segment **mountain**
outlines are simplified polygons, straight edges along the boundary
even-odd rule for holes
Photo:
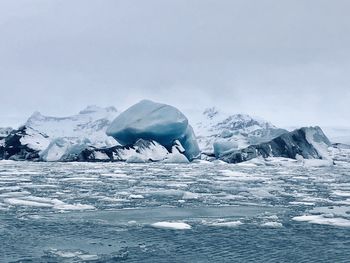
[[[193,126],[200,149],[205,153],[209,155],[216,154],[220,154],[215,150],[222,151],[220,150],[242,149],[250,145],[269,141],[288,131],[278,128],[269,122],[257,117],[253,117],[246,114],[234,114],[232,115],[223,113],[214,107],[204,110],[202,114],[193,118],[195,121]]]

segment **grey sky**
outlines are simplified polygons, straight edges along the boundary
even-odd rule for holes
[[[16,126],[22,122],[36,109],[46,115],[71,115],[90,104],[105,106],[112,105],[121,110],[143,98],[147,98],[174,105],[184,110],[199,109],[215,105],[228,112],[236,113],[242,112],[260,116],[278,125],[306,125],[310,124],[345,126],[350,126],[350,0],[238,0],[123,0],[94,0],[64,0],[0,0],[0,88],[1,94],[0,113],[0,126]]]

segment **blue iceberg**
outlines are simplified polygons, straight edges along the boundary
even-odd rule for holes
[[[186,116],[173,106],[154,102],[149,100],[143,100],[132,106],[122,113],[114,120],[106,131],[107,135],[114,137],[121,145],[133,145],[138,139],[151,140],[156,141],[168,149],[171,149],[177,139],[185,150],[184,155],[190,160],[196,158],[200,153],[198,145],[192,128],[189,124]]]

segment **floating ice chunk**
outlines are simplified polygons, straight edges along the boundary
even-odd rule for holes
[[[144,196],[139,194],[132,194],[128,196],[130,197],[128,198],[133,199],[144,199]]]
[[[166,158],[162,161],[165,163],[189,163],[189,161],[186,157],[186,156],[180,153],[172,153],[168,154]]]
[[[185,200],[190,200],[197,199],[199,198],[199,194],[190,192],[185,192],[183,195],[182,199]]]
[[[164,229],[180,230],[184,230],[191,229],[191,227],[190,225],[183,222],[168,222],[164,221],[162,222],[158,222],[151,224],[152,227]]]
[[[169,105],[154,102],[147,100],[142,100],[142,101],[132,106],[118,116],[111,124],[106,133],[114,138],[123,145],[134,145],[138,139],[153,140],[170,149],[175,140],[179,140],[185,150],[185,154],[189,160],[199,156],[199,149],[192,127],[188,124],[188,120],[183,113],[174,107]]]
[[[58,257],[64,260],[69,259],[75,259],[74,262],[76,262],[76,260],[83,260],[84,262],[89,261],[94,261],[99,259],[100,258],[96,255],[87,253],[83,251],[79,250],[62,250],[52,249],[48,251],[47,252],[55,257]],[[69,262],[73,262],[71,261],[69,260]]]
[[[235,221],[219,222],[215,222],[208,225],[212,226],[221,227],[225,227],[230,228],[239,226],[243,224],[242,222],[238,220],[239,221]]]
[[[236,171],[228,170],[223,170],[219,171],[225,176],[232,177],[249,177],[250,175],[245,173]]]
[[[41,207],[52,207],[53,205],[49,203],[46,203],[34,201],[21,199],[15,198],[8,198],[4,200],[4,202],[11,205],[24,206]]]
[[[303,163],[304,167],[328,167],[333,165],[333,161],[326,159],[304,159]]]
[[[274,228],[278,228],[283,227],[282,223],[278,222],[268,222],[264,223],[260,226]]]
[[[54,205],[53,208],[59,210],[91,210],[95,209],[95,207],[91,205],[83,204],[75,203],[77,204],[67,204],[59,200],[55,199],[56,200],[53,200]]]
[[[127,158],[126,162],[129,163],[144,163],[147,161],[139,154],[135,154],[133,155],[132,155],[128,158]]]
[[[315,224],[329,225],[343,227],[350,227],[350,220],[344,218],[330,217],[325,217],[325,215],[304,215],[302,216],[297,216],[292,218],[292,220],[302,222],[307,222]]]
[[[212,163],[215,164],[219,164],[217,165],[224,164],[228,164],[224,161],[220,160],[216,159],[217,160],[213,160]]]
[[[26,196],[28,197],[14,198],[8,198],[4,200],[4,202],[11,205],[22,206],[29,206],[36,207],[51,208],[59,210],[90,210],[95,208],[95,207],[91,205],[79,204],[67,204],[57,199],[53,199],[40,197],[30,196]]]
[[[337,196],[346,197],[350,197],[350,190],[349,192],[336,190],[337,191],[333,191],[333,194]]]

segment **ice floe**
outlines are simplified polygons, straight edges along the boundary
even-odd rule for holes
[[[303,216],[298,216],[291,218],[295,221],[303,222],[307,222],[315,224],[328,225],[343,227],[350,227],[350,220],[344,218],[336,217],[325,217],[325,215],[301,215]]]
[[[157,222],[150,225],[155,228],[167,229],[180,230],[184,230],[191,229],[191,226],[189,224],[182,222],[171,222],[164,221],[160,222]]]

